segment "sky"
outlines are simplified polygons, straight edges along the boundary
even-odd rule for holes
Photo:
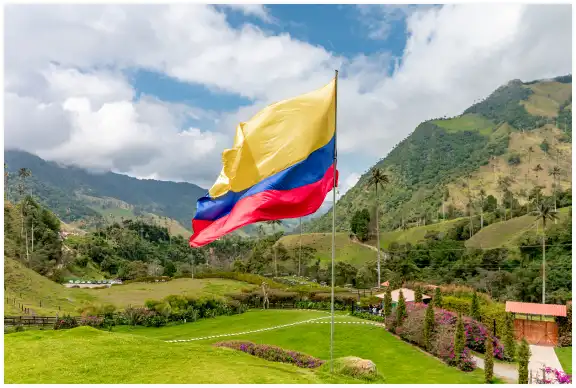
[[[569,74],[572,69],[572,5],[485,4],[469,5],[245,5],[7,5],[5,11],[5,147],[29,151],[45,159],[101,171],[112,171],[136,177],[191,182],[208,189],[221,171],[221,152],[232,145],[236,126],[268,104],[320,88],[329,82],[338,68],[340,72],[338,88],[338,163],[341,179],[340,196],[353,186],[361,175],[427,119],[458,114],[513,78],[527,81]]]

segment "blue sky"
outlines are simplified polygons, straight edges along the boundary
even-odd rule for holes
[[[227,20],[233,28],[240,29],[246,22],[255,25],[271,35],[288,34],[295,39],[317,46],[321,46],[336,55],[351,59],[359,55],[369,56],[380,53],[384,53],[400,58],[406,44],[407,36],[405,32],[405,16],[389,21],[390,31],[384,39],[373,39],[369,37],[370,29],[363,20],[365,17],[356,5],[306,5],[270,5],[266,6],[274,21],[266,22],[257,17],[245,14],[239,10],[220,8],[226,14]],[[142,69],[133,69],[130,73],[137,97],[142,93],[155,96],[164,101],[187,103],[205,109],[220,111],[232,111],[242,106],[250,105],[253,101],[245,97],[197,84],[181,81],[161,73]],[[388,74],[394,69],[390,66],[387,70]]]
[[[481,4],[436,6],[384,5],[283,5],[231,4],[218,6],[180,4],[166,5],[11,5],[5,8],[5,148],[18,148],[56,162],[117,172],[141,178],[192,182],[208,189],[221,171],[221,152],[232,144],[236,124],[249,119],[265,105],[319,88],[329,82],[336,67],[340,69],[338,104],[338,150],[342,192],[346,191],[368,169],[414,130],[418,124],[433,117],[455,116],[511,79],[534,80],[571,73],[572,23],[570,5]]]

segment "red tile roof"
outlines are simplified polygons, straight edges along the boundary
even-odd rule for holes
[[[559,316],[566,317],[566,306],[564,305],[547,304],[529,303],[506,301],[506,312],[533,315],[555,316]]]

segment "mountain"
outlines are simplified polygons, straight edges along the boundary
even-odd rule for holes
[[[191,220],[195,213],[197,199],[205,194],[207,190],[190,183],[179,183],[146,179],[138,179],[110,172],[102,173],[95,173],[78,167],[66,166],[44,160],[30,153],[14,150],[5,150],[5,158],[8,174],[8,198],[15,200],[20,197],[17,191],[18,181],[18,169],[24,167],[29,168],[33,173],[26,181],[30,191],[41,203],[49,208],[63,221],[77,226],[84,222],[97,223],[96,219],[106,217],[105,223],[142,216],[154,222],[170,225],[171,232],[189,237]],[[283,220],[283,225],[276,229],[289,233],[299,230],[299,219]],[[258,223],[238,229],[234,234],[245,237],[257,235]],[[303,221],[308,221],[323,214],[331,208],[331,202],[325,202],[315,214],[303,218]],[[272,229],[264,224],[265,231],[271,233]],[[166,216],[169,219],[159,219]]]
[[[357,184],[336,203],[336,226],[339,231],[347,231],[353,213],[367,207],[372,213],[375,200],[374,190],[366,187],[372,168],[382,169],[391,178],[379,199],[381,227],[385,230],[395,230],[403,223],[417,225],[442,218],[453,218],[467,214],[468,202],[476,202],[481,188],[499,200],[503,194],[503,184],[498,184],[499,180],[507,182],[504,186],[522,201],[538,183],[548,196],[553,190],[553,178],[548,171],[557,165],[560,169],[559,185],[564,190],[571,189],[571,128],[572,76],[568,75],[548,80],[525,82],[514,80],[496,90],[484,100],[470,107],[457,117],[432,119],[422,123],[384,158],[362,175]],[[326,214],[305,227],[309,231],[326,232],[331,230],[331,214]],[[534,167],[539,164],[543,171],[533,172]]]
[[[206,190],[190,183],[179,183],[135,178],[110,172],[102,173],[93,173],[85,169],[69,166],[63,166],[53,162],[49,162],[27,152],[6,149],[4,157],[8,172],[8,198],[17,198],[18,169],[24,167],[30,169],[33,175],[26,180],[29,190],[39,201],[57,214],[60,219],[67,223],[103,215],[110,217],[128,217],[149,214],[168,217],[189,228],[195,209],[197,199],[205,194]]]

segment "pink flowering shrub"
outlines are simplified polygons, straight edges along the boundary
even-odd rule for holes
[[[96,328],[99,328],[103,326],[104,319],[96,316],[87,316],[82,318],[80,322],[80,326],[88,326]]]
[[[65,315],[56,321],[54,326],[54,330],[67,329],[74,328],[78,326],[76,319],[68,315]]]
[[[572,383],[571,379],[571,375],[567,374],[562,371],[548,367],[544,369],[545,372],[543,377],[537,376],[535,380],[537,384],[570,384]]]
[[[322,365],[325,361],[299,352],[287,350],[274,346],[257,344],[247,341],[225,341],[214,344],[214,346],[235,349],[269,361],[288,363],[304,368],[316,368]]]
[[[480,353],[485,353],[485,341],[490,336],[488,331],[483,324],[473,319],[468,318],[464,321],[466,340],[466,346],[471,349]],[[503,345],[498,338],[493,338],[493,350],[494,348],[493,356],[497,359],[502,360],[505,358]]]
[[[449,364],[457,367],[465,371],[473,370],[475,366],[470,354],[471,349],[480,353],[485,353],[485,341],[490,335],[488,329],[481,323],[468,317],[464,318],[466,346],[456,366],[453,346],[455,330],[458,318],[454,312],[439,308],[434,308],[434,328],[431,339],[431,353],[439,357]],[[398,335],[404,340],[424,348],[424,340],[423,336],[424,328],[426,305],[422,303],[406,303],[407,316],[400,326],[396,328],[395,310],[386,320],[386,326],[388,330]],[[505,358],[503,345],[498,338],[493,338],[494,357],[501,360]]]

